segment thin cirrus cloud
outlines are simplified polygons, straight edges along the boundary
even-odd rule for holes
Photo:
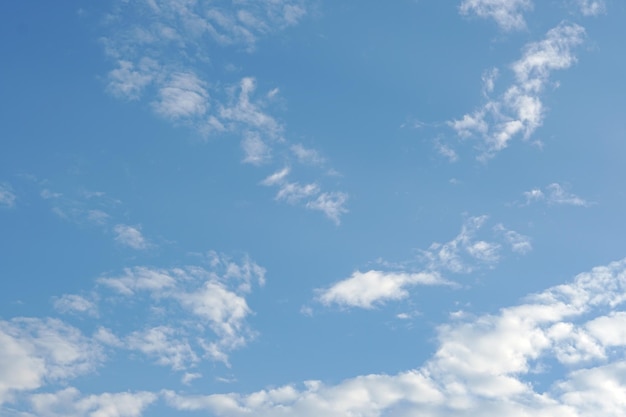
[[[577,3],[579,8],[581,12],[584,16],[597,16],[606,13],[606,2],[603,0],[578,0]]]
[[[466,114],[461,118],[447,123],[460,138],[474,138],[479,140],[480,160],[487,160],[507,147],[512,139],[519,136],[524,140],[529,140],[537,129],[542,125],[546,111],[541,99],[543,93],[550,82],[550,77],[553,71],[567,69],[577,61],[573,50],[582,43],[585,37],[585,28],[575,24],[562,23],[548,31],[543,40],[526,45],[522,57],[511,65],[515,80],[499,97],[493,98],[488,94],[488,100],[483,106],[471,113]],[[485,84],[484,91],[489,94],[493,90],[497,72],[492,71],[482,80]]]
[[[323,165],[323,160],[315,150],[289,144],[285,138],[285,126],[267,111],[279,91],[276,87],[264,95],[257,94],[257,80],[253,77],[244,77],[237,81],[216,79],[206,75],[209,69],[214,68],[219,57],[207,55],[207,46],[249,51],[254,51],[259,40],[295,25],[307,15],[306,2],[295,0],[237,2],[229,7],[223,7],[225,2],[183,2],[172,0],[119,3],[108,19],[110,32],[102,40],[107,54],[116,67],[109,72],[107,90],[114,96],[129,100],[147,100],[156,114],[175,123],[190,126],[203,135],[235,134],[241,137],[242,163],[259,166],[272,162],[276,147],[280,147],[283,155],[301,164],[319,166]],[[303,201],[302,207],[323,212],[336,224],[345,212],[346,194],[338,191],[321,192],[315,201]],[[217,62],[218,65],[228,66],[230,62]]]
[[[170,390],[163,391],[162,396],[172,408],[182,411],[203,411],[226,417],[236,417],[252,414],[265,417],[326,415],[333,416],[359,415],[371,417],[425,415],[434,417],[465,416],[538,416],[563,417],[595,415],[623,417],[623,393],[621,389],[626,371],[623,355],[626,349],[626,334],[623,329],[626,318],[623,312],[615,311],[626,301],[626,259],[579,275],[571,282],[529,296],[520,304],[502,309],[497,313],[452,320],[438,328],[438,347],[433,356],[421,367],[394,374],[372,374],[353,377],[333,385],[314,380],[245,394],[186,395]],[[536,388],[548,364],[552,361],[564,367],[563,375],[548,381],[546,388]]]
[[[445,243],[432,243],[428,249],[419,251],[420,265],[424,270],[417,272],[369,270],[365,272],[356,271],[349,277],[335,283],[324,289],[317,289],[317,301],[326,306],[337,306],[345,308],[356,308],[371,309],[391,301],[398,301],[410,297],[409,288],[417,286],[431,286],[440,285],[455,286],[455,283],[444,278],[444,273],[467,274],[481,267],[493,268],[500,261],[502,245],[508,245],[513,252],[524,254],[533,249],[529,238],[500,224],[493,227],[494,240],[489,241],[478,238],[477,234],[487,221],[488,216],[476,216],[466,219],[458,236]]]

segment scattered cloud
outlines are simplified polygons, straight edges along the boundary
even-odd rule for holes
[[[141,351],[147,357],[155,359],[157,364],[164,366],[169,366],[174,370],[183,370],[193,366],[200,360],[188,342],[184,333],[174,328],[167,326],[158,326],[146,330],[134,332],[127,337],[125,342],[128,349]]]
[[[501,223],[493,227],[496,240],[488,241],[477,238],[477,234],[487,221],[488,216],[467,217],[459,234],[453,239],[445,243],[434,243],[426,250],[419,250],[420,272],[397,271],[397,268],[381,260],[378,263],[396,271],[370,270],[364,272],[356,271],[349,277],[339,281],[324,289],[317,289],[316,301],[326,306],[336,305],[340,307],[371,309],[391,301],[397,301],[407,298],[411,287],[420,286],[448,285],[453,286],[457,284],[443,278],[444,273],[470,273],[480,267],[493,267],[499,262],[501,249],[504,244],[508,245],[513,252],[524,254],[532,249],[530,238],[512,230],[508,230]]]
[[[300,163],[310,165],[316,166],[320,166],[325,163],[325,159],[321,156],[319,152],[313,149],[307,148],[300,144],[295,144],[290,147],[290,149]]]
[[[626,259],[579,275],[570,283],[553,287],[528,297],[520,305],[504,308],[495,314],[479,315],[458,314],[451,322],[438,328],[438,346],[434,355],[422,367],[393,374],[372,374],[353,377],[331,386],[320,381],[306,381],[299,385],[287,385],[248,394],[235,393],[203,395],[187,395],[168,390],[162,392],[163,399],[174,409],[182,411],[204,411],[226,417],[232,417],[253,414],[265,417],[330,415],[335,416],[355,415],[376,417],[391,415],[397,416],[426,415],[434,417],[455,416],[573,416],[594,415],[623,416],[626,366],[622,356],[626,350],[626,337],[622,330],[626,320],[621,312],[611,311],[626,301]],[[548,379],[543,370],[553,361],[564,365],[563,375]]]
[[[147,249],[150,245],[149,243],[142,234],[139,226],[131,226],[123,224],[117,224],[113,230],[116,235],[115,240],[122,245],[138,250],[142,250]]]
[[[254,338],[255,334],[247,324],[247,317],[252,314],[245,297],[251,292],[253,283],[265,284],[265,270],[247,257],[238,262],[211,251],[208,260],[211,266],[209,270],[198,266],[169,269],[158,269],[143,267],[125,269],[121,276],[100,277],[96,283],[112,290],[123,297],[140,297],[147,292],[152,300],[149,304],[176,318],[183,310],[186,319],[136,331],[125,339],[128,348],[138,350],[157,360],[159,364],[171,366],[175,370],[185,370],[194,365],[203,356],[228,364],[228,352],[241,348]],[[209,329],[213,337],[208,334]]]
[[[29,391],[37,389],[52,381],[64,381],[94,371],[104,358],[102,353],[98,346],[81,334],[79,330],[56,319],[16,318],[9,321],[0,320],[0,343],[3,352],[0,356],[0,403],[13,401],[15,394],[21,391]]]
[[[393,273],[376,270],[370,270],[366,272],[355,271],[351,277],[333,284],[329,289],[319,290],[318,301],[327,306],[334,304],[343,307],[354,307],[370,309],[387,301],[405,299],[409,294],[406,287],[421,285],[440,285],[448,283],[436,273]]]
[[[524,13],[533,9],[533,4],[532,0],[463,0],[459,8],[461,14],[465,15],[474,14],[479,17],[493,19],[498,25],[502,29],[506,31],[520,30],[526,28],[526,23],[524,17]]]
[[[514,137],[521,136],[523,140],[528,140],[536,130],[542,125],[546,110],[541,100],[542,94],[549,82],[551,72],[568,68],[577,62],[572,50],[582,43],[585,35],[584,29],[579,25],[562,23],[548,32],[544,40],[526,45],[522,58],[512,64],[511,68],[515,76],[515,82],[499,97],[494,99],[490,98],[480,109],[448,123],[460,138],[478,138],[482,141],[480,147],[482,152],[478,159],[486,160],[505,148]],[[492,89],[493,77],[487,77],[485,92]]]
[[[5,183],[0,183],[0,207],[6,207],[11,208],[15,206],[16,196],[13,192],[11,187]]]
[[[255,165],[260,165],[268,162],[271,158],[271,149],[261,138],[257,133],[249,132],[242,141],[241,145],[244,152],[244,157],[243,162]]]
[[[346,206],[348,199],[348,194],[341,192],[323,192],[317,183],[302,184],[298,182],[290,182],[287,178],[291,170],[287,167],[274,173],[264,179],[261,184],[267,186],[273,186],[278,187],[278,191],[276,195],[276,200],[283,200],[293,205],[302,204],[307,208],[313,210],[321,211],[338,226],[341,221],[341,216],[349,212]]]
[[[577,0],[577,5],[584,16],[597,16],[606,13],[606,2],[603,0]]]
[[[558,183],[551,183],[543,189],[535,188],[525,192],[523,194],[526,200],[525,204],[527,205],[535,202],[544,201],[550,205],[569,205],[585,207],[591,205],[591,203],[576,195],[567,191],[563,186]]]
[[[159,398],[156,394],[144,391],[136,392],[106,393],[95,395],[82,395],[76,388],[70,387],[54,393],[40,393],[32,395],[29,400],[36,415],[40,417],[81,417],[85,416],[102,417],[141,417],[144,410]]]
[[[74,294],[67,294],[60,297],[55,297],[53,305],[58,312],[63,313],[85,314],[89,316],[97,316],[98,312],[96,304],[88,299],[82,296]]]

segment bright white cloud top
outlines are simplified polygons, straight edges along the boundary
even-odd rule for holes
[[[90,3],[73,0],[62,4],[6,2],[0,6],[2,63],[0,188],[0,415],[10,417],[152,417],[157,416],[282,417],[501,416],[626,417],[626,283],[624,163],[624,6],[615,0],[459,0],[455,2],[344,2],[297,0],[110,0]]]

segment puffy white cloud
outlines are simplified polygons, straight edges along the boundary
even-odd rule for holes
[[[330,305],[334,304],[345,307],[356,307],[369,309],[390,300],[398,300],[408,297],[407,287],[419,285],[441,285],[447,283],[436,273],[396,273],[373,270],[364,272],[356,271],[348,278],[333,284],[329,289],[319,290],[318,300],[325,305]]]
[[[459,8],[461,13],[466,15],[472,13],[482,18],[491,18],[503,29],[508,31],[524,29],[526,25],[523,14],[527,11],[532,10],[533,6],[532,0],[463,0]]]
[[[118,243],[131,248],[139,250],[147,249],[149,246],[147,239],[143,235],[139,227],[122,224],[118,224],[113,228],[115,235],[116,233],[115,239]]]
[[[542,124],[546,112],[541,100],[541,96],[553,71],[569,68],[577,61],[572,50],[583,42],[585,31],[581,26],[574,24],[561,24],[548,31],[544,40],[526,45],[522,58],[513,63],[511,67],[515,76],[515,82],[505,90],[501,96],[495,99],[491,98],[481,108],[448,123],[460,138],[477,137],[482,141],[480,159],[486,159],[506,148],[513,138],[518,136],[527,141]],[[488,88],[493,89],[493,77]]]
[[[271,159],[271,149],[261,138],[257,133],[249,132],[242,141],[241,145],[244,152],[244,157],[243,162],[255,165],[260,165],[267,162]]]
[[[10,208],[15,206],[16,196],[9,185],[5,183],[0,183],[0,207],[4,206]]]
[[[170,406],[178,410],[205,411],[226,417],[250,415],[265,417],[361,416],[368,417],[425,415],[430,417],[509,416],[522,417],[535,416],[550,417],[623,416],[626,403],[626,367],[623,356],[626,351],[626,337],[622,337],[624,324],[624,314],[613,310],[626,301],[626,259],[579,275],[570,283],[559,285],[529,296],[521,304],[503,309],[494,314],[457,316],[462,317],[438,328],[439,345],[434,355],[422,367],[391,375],[375,374],[353,377],[333,385],[327,385],[319,381],[306,381],[301,385],[288,385],[246,394],[183,395],[172,391],[164,391],[162,395]],[[547,380],[549,386],[539,389],[535,388],[535,381],[546,380],[544,361],[553,359],[567,366],[562,376]]]
[[[28,391],[37,389],[49,382],[66,380],[93,371],[103,359],[103,355],[97,345],[81,334],[79,330],[55,319],[16,318],[9,321],[0,321],[0,388],[0,404],[12,400],[15,393],[22,391]]]
[[[94,395],[82,395],[76,388],[70,387],[57,392],[35,394],[30,397],[30,402],[33,410],[37,416],[46,417],[140,417],[148,406],[157,400],[158,396],[153,393],[142,391],[138,392],[106,393]]]

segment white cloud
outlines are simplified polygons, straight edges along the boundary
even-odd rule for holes
[[[459,8],[460,12],[465,15],[473,13],[482,18],[491,18],[504,30],[508,31],[524,29],[526,25],[523,14],[524,12],[532,10],[533,6],[532,0],[463,0]]]
[[[531,239],[527,236],[521,234],[515,231],[506,228],[501,224],[499,224],[494,227],[495,231],[502,234],[507,242],[510,246],[512,251],[516,253],[525,254],[531,251],[532,249]]]
[[[9,185],[4,183],[0,183],[0,207],[4,206],[5,207],[11,208],[15,206],[16,197]]]
[[[482,228],[488,217],[484,215],[468,218],[464,223],[460,232],[455,238],[445,243],[434,243],[426,250],[420,250],[421,256],[427,264],[429,269],[435,271],[442,271],[446,270],[456,273],[468,273],[474,270],[477,266],[481,265],[491,266],[496,264],[499,259],[500,244],[496,242],[490,242],[476,239],[477,232]]]
[[[35,394],[30,397],[33,411],[40,417],[139,417],[143,415],[143,411],[159,397],[155,394],[148,392],[105,393],[96,395],[82,395],[76,388],[70,387],[54,393],[47,393]]]
[[[306,207],[313,210],[317,210],[321,211],[336,224],[339,225],[341,220],[341,216],[348,213],[348,209],[345,207],[348,200],[348,194],[341,192],[325,192],[321,194],[314,200],[307,202]]]
[[[204,115],[207,111],[209,107],[209,97],[206,87],[206,83],[200,80],[195,74],[187,72],[188,73],[175,73],[170,75],[169,80],[160,86],[157,100],[152,103],[157,113],[166,118],[176,120],[182,118],[196,117]]]
[[[318,300],[325,305],[335,304],[344,307],[356,307],[370,309],[389,300],[398,300],[406,298],[409,294],[406,288],[418,285],[440,285],[448,283],[436,273],[394,273],[375,270],[364,272],[356,271],[348,278],[333,284],[329,289],[319,290]]]
[[[291,204],[303,203],[306,208],[323,212],[324,214],[336,224],[339,225],[341,220],[341,216],[348,212],[346,206],[348,199],[348,194],[341,192],[323,192],[317,183],[302,184],[297,182],[291,182],[286,180],[291,170],[287,167],[265,178],[260,184],[267,186],[275,186],[279,188],[275,198],[278,200],[283,200]]]
[[[531,190],[523,193],[526,200],[525,204],[527,205],[534,202],[543,201],[550,205],[561,205],[586,206],[593,204],[574,194],[569,192],[559,183],[552,183],[545,187],[544,190],[537,188]]]
[[[608,336],[606,340],[591,334],[596,330],[598,335],[623,334],[623,313],[605,311],[617,307],[626,300],[626,259],[577,276],[573,282],[553,287],[528,297],[522,304],[502,309],[498,313],[477,316],[463,315],[438,329],[438,347],[434,355],[422,367],[391,375],[375,374],[356,376],[330,386],[319,381],[306,381],[299,385],[288,385],[246,394],[183,395],[172,391],[164,391],[162,395],[170,406],[178,410],[210,412],[223,417],[251,415],[266,417],[362,416],[367,417],[424,415],[432,417],[473,416],[499,417],[503,416],[526,417],[531,415],[541,417],[624,416],[626,385],[626,363],[622,360],[626,349],[626,338]],[[562,376],[550,379],[543,374],[544,362],[553,360],[567,365]]]
[[[0,321],[0,343],[2,347],[0,355],[0,404],[13,400],[14,394],[20,391],[28,391],[38,389],[49,382],[66,380],[93,371],[103,358],[101,351],[97,346],[81,334],[79,330],[55,319],[16,318],[9,321]]]
[[[181,310],[190,313],[183,322],[179,320],[156,327],[135,332],[126,338],[126,346],[140,351],[157,360],[159,364],[171,366],[176,370],[183,370],[193,366],[201,355],[195,352],[198,346],[212,359],[228,364],[228,352],[245,346],[255,335],[247,323],[247,318],[252,312],[248,305],[245,297],[252,289],[252,283],[265,284],[265,270],[247,257],[237,262],[225,256],[210,251],[208,259],[211,266],[210,270],[195,266],[165,270],[142,267],[125,269],[123,275],[116,277],[103,277],[98,279],[98,284],[108,287],[123,296],[141,296],[141,291],[151,294],[151,307],[162,309],[165,315],[174,314],[178,317]],[[213,338],[208,334],[207,329],[213,333]]]
[[[261,138],[259,134],[251,132],[248,132],[242,141],[241,145],[244,152],[244,157],[243,162],[252,164],[253,165],[260,165],[267,162],[271,159],[271,149]]]
[[[96,304],[82,296],[74,294],[67,294],[60,297],[54,297],[54,308],[61,313],[73,313],[86,314],[90,316],[97,316],[98,313]]]
[[[181,370],[189,368],[199,362],[199,358],[189,344],[184,334],[171,327],[165,326],[158,326],[146,330],[133,332],[126,339],[126,347],[129,349],[137,350],[149,357],[155,359],[157,364],[164,366],[169,366],[174,370]]]
[[[482,142],[481,147],[482,153],[479,158],[483,160],[506,148],[513,138],[518,136],[527,141],[542,124],[546,111],[541,100],[541,96],[553,71],[569,68],[577,61],[572,50],[583,42],[585,32],[583,28],[575,24],[561,24],[548,32],[544,40],[528,44],[521,59],[513,63],[511,67],[515,75],[515,81],[498,99],[491,99],[479,109],[470,114],[466,114],[460,119],[448,123],[460,138],[478,137]]]
[[[477,216],[466,219],[459,234],[453,239],[445,243],[434,243],[426,250],[419,250],[423,271],[416,273],[401,271],[392,271],[370,270],[366,272],[356,271],[348,278],[339,281],[324,289],[317,289],[317,301],[327,306],[354,307],[370,309],[390,301],[397,301],[409,297],[409,288],[420,285],[457,285],[441,277],[445,272],[460,273],[469,273],[482,266],[494,267],[500,259],[502,244],[508,244],[513,252],[524,254],[532,249],[530,238],[512,230],[507,229],[501,224],[494,226],[493,231],[500,242],[480,240],[476,236],[487,220],[487,216]]]
[[[325,163],[325,159],[316,150],[304,147],[302,144],[295,144],[290,147],[292,152],[300,163],[317,166],[323,165]]]
[[[577,0],[577,4],[581,12],[585,16],[597,16],[606,13],[606,2],[603,0]]]
[[[142,234],[140,228],[136,226],[132,226],[123,224],[117,224],[113,229],[116,235],[115,240],[122,245],[127,246],[134,249],[141,250],[149,248],[149,243]]]

